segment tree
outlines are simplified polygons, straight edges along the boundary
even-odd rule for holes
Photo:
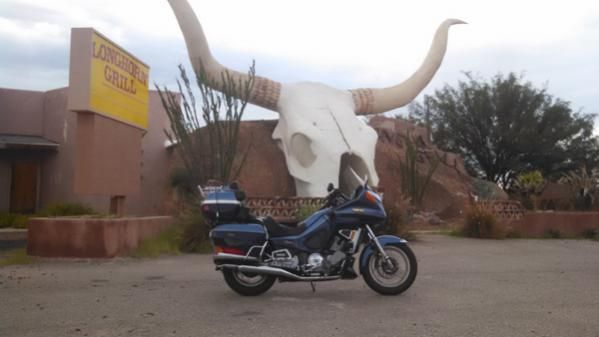
[[[195,98],[190,81],[183,67],[179,66],[180,74],[183,85],[177,80],[179,92],[177,95],[166,88],[162,90],[156,86],[170,122],[170,129],[164,130],[171,143],[176,144],[178,153],[184,165],[183,169],[173,171],[171,182],[187,194],[195,195],[198,186],[203,184],[210,179],[215,179],[223,183],[227,183],[236,178],[243,164],[247,150],[240,161],[235,162],[238,152],[238,138],[240,123],[254,83],[255,75],[255,67],[253,62],[248,72],[248,80],[236,82],[228,72],[223,72],[221,80],[222,86],[217,88],[210,87],[207,83],[215,81],[209,81],[202,65],[200,72],[196,77],[201,99],[201,114],[197,111]]]
[[[441,149],[461,154],[464,158],[466,167],[471,174],[498,183],[504,188],[508,188],[519,173],[538,170],[547,178],[557,178],[563,173],[580,166],[596,167],[599,162],[599,141],[593,134],[594,114],[584,114],[572,111],[570,103],[553,97],[543,89],[537,89],[529,82],[525,82],[522,76],[511,73],[506,76],[499,74],[486,82],[475,77],[469,73],[465,73],[466,80],[458,83],[457,88],[446,85],[432,95],[425,95],[423,103],[415,103],[410,106],[410,115],[420,123],[430,127],[434,141]]]

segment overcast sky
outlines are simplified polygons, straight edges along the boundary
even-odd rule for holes
[[[459,79],[464,79],[462,71],[469,71],[487,78],[499,72],[519,72],[537,86],[547,88],[549,93],[571,102],[574,109],[599,114],[599,1],[551,1],[521,0],[471,1],[463,0],[441,1],[352,1],[304,0],[300,1],[262,0],[252,1],[190,0],[203,26],[214,55],[224,65],[244,71],[256,59],[257,74],[283,82],[318,81],[340,88],[377,87],[393,85],[408,77],[419,65],[425,55],[438,24],[446,18],[460,18],[470,24],[451,27],[448,49],[442,67],[423,93],[431,93],[445,84],[456,84]],[[183,39],[173,14],[165,0],[0,0],[0,87],[36,90],[46,90],[68,85],[68,68],[70,27],[94,27],[151,66],[151,83],[172,86],[178,73],[176,66],[181,62],[190,69]],[[246,116],[250,118],[275,118],[275,114],[253,107]]]

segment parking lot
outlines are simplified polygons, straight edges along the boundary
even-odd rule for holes
[[[406,293],[393,297],[381,296],[369,289],[362,279],[317,283],[315,293],[307,283],[279,283],[261,297],[242,297],[230,291],[213,267],[210,255],[188,255],[150,259],[119,259],[104,261],[43,260],[27,266],[0,267],[0,336],[391,336],[599,336],[599,242],[580,240],[475,240],[436,235],[422,235],[412,245],[419,262],[419,273],[415,283]]]

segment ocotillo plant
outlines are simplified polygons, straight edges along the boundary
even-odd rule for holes
[[[235,162],[238,152],[238,138],[241,118],[247,105],[249,96],[253,86],[255,77],[255,66],[253,62],[248,72],[248,79],[244,81],[235,81],[228,72],[223,72],[221,80],[222,87],[213,89],[207,85],[209,81],[202,65],[199,72],[196,76],[198,87],[201,97],[201,112],[196,107],[196,102],[190,82],[183,67],[179,65],[181,81],[177,80],[179,92],[175,94],[166,88],[162,89],[156,86],[170,122],[170,129],[164,129],[170,142],[175,144],[188,176],[185,180],[178,176],[177,181],[183,181],[193,185],[186,191],[195,191],[196,186],[204,183],[211,178],[226,183],[236,178],[245,160],[247,154],[248,146],[240,161]]]
[[[416,146],[408,133],[404,138],[405,144],[405,162],[398,154],[401,187],[402,193],[410,197],[411,202],[414,207],[421,208],[424,195],[429,185],[430,181],[440,162],[438,158],[433,159],[425,174],[421,174],[419,170],[418,159],[418,154]]]

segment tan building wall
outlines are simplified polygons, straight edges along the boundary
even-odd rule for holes
[[[58,144],[58,151],[31,149],[0,149],[0,211],[9,210],[11,195],[11,167],[16,162],[25,160],[39,164],[38,192],[37,209],[41,209],[51,203],[73,201],[85,203],[100,212],[109,212],[109,196],[75,194],[73,185],[75,173],[77,121],[77,114],[67,110],[68,87],[44,92],[40,92],[6,89],[0,88],[0,135],[21,135],[38,136]],[[163,109],[157,92],[151,92],[149,106],[149,126],[141,141],[141,181],[139,193],[126,196],[125,209],[127,215],[154,215],[167,213],[165,200],[168,196],[169,165],[171,153],[164,147],[166,139],[163,130],[168,124],[168,119]],[[114,143],[119,141],[119,135],[111,132],[110,128],[103,127],[96,139],[105,137]],[[113,161],[112,168],[118,165],[124,159],[116,154],[105,156]],[[101,125],[109,125],[113,121],[99,115]]]
[[[43,109],[45,96],[43,92],[5,89],[0,89],[0,134],[42,135],[43,131]]]

